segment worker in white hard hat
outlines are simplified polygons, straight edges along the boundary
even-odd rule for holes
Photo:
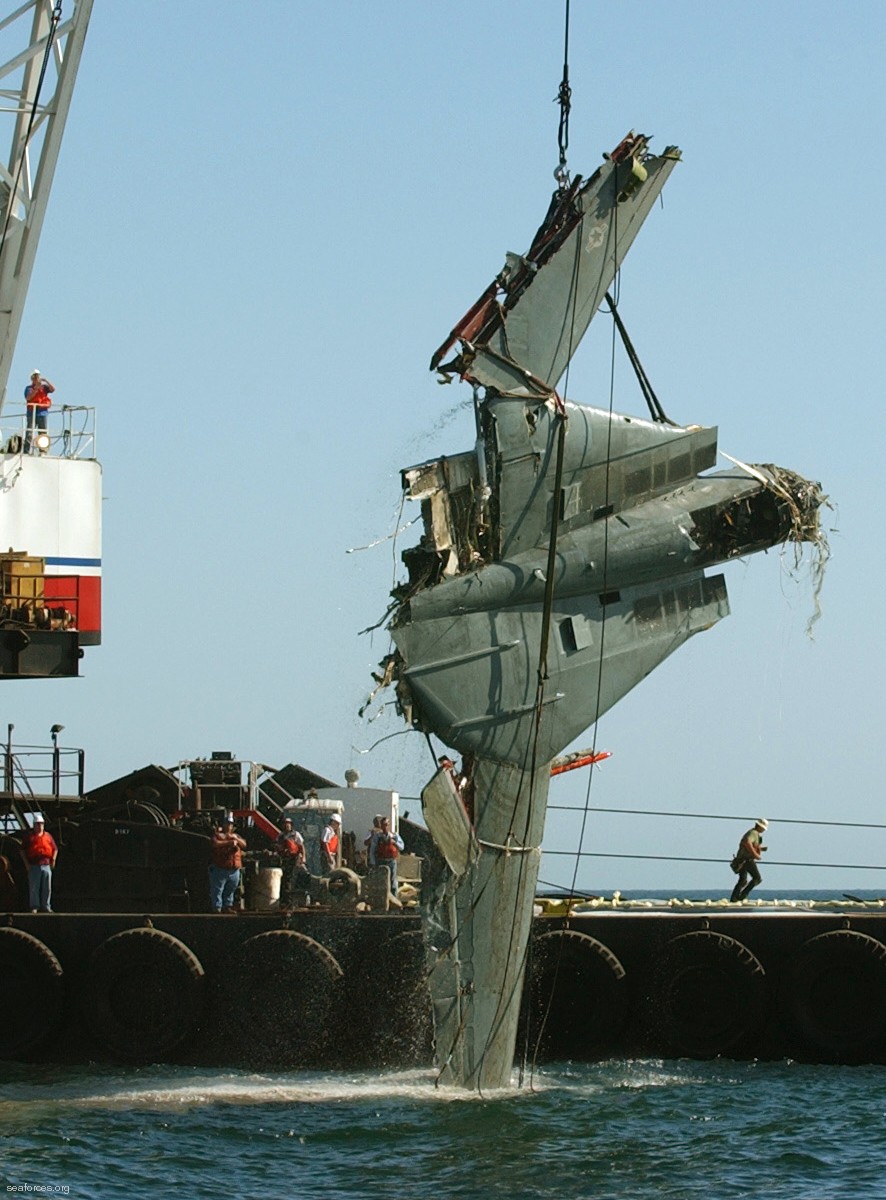
[[[47,413],[52,403],[50,396],[55,390],[54,385],[47,379],[43,377],[40,371],[35,369],[31,374],[29,383],[24,390],[27,413],[27,426],[24,447],[24,453],[30,453],[35,440],[42,454],[48,445],[48,437],[43,447],[41,435],[46,433],[47,423]]]
[[[31,817],[32,825],[23,834],[19,852],[28,872],[29,898],[32,913],[43,912],[47,913],[51,912],[52,873],[54,869],[58,852],[57,846],[51,835],[45,831],[44,816],[40,813],[36,813]]]
[[[321,841],[323,868],[323,873],[328,874],[340,865],[341,857],[341,837],[342,819],[340,813],[334,811],[330,816],[322,834]]]
[[[730,899],[734,903],[744,901],[752,890],[761,883],[762,879],[757,864],[762,854],[767,848],[762,842],[762,836],[768,828],[768,820],[759,817],[751,829],[746,832],[741,839],[737,853],[730,866],[738,877]]]

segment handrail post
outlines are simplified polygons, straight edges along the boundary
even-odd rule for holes
[[[4,790],[11,794],[13,790],[13,768],[12,745],[12,737],[14,725],[10,723],[7,728],[7,741],[4,759]]]

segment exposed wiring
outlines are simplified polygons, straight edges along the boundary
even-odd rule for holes
[[[391,539],[396,539],[399,535],[407,530],[421,518],[417,517],[401,525],[391,533],[384,535],[365,545],[348,548],[345,552],[349,554],[371,549],[376,547]]]

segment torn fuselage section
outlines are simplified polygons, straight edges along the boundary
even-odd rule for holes
[[[822,544],[819,510],[824,500],[820,484],[807,480],[794,472],[768,463],[742,468],[762,485],[712,504],[693,513],[694,523],[692,535],[703,553],[722,561],[788,542]]]
[[[403,552],[402,559],[408,573],[405,596],[482,564],[488,558],[489,550],[487,507],[488,489],[481,480],[480,467],[476,453],[469,452],[428,462],[401,471],[404,497],[421,502],[423,530],[419,543]]]

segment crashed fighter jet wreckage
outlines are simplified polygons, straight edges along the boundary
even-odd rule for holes
[[[396,590],[390,629],[397,650],[384,666],[408,721],[461,753],[466,776],[460,792],[448,770],[441,770],[422,793],[425,820],[448,865],[446,881],[427,911],[425,928],[440,1080],[475,1090],[506,1086],[510,1082],[552,759],[694,633],[708,628],[729,613],[724,578],[704,575],[706,567],[789,541],[819,541],[820,487],[789,471],[763,466],[703,475],[717,460],[717,429],[675,426],[658,408],[647,421],[566,402],[554,389],[681,152],[672,146],[653,156],[645,136],[628,135],[589,180],[563,181],[526,256],[510,254],[502,271],[432,358],[431,369],[469,381],[474,389],[477,441],[472,450],[403,470],[404,492],[421,503],[425,530],[419,544],[403,553],[409,580]]]

